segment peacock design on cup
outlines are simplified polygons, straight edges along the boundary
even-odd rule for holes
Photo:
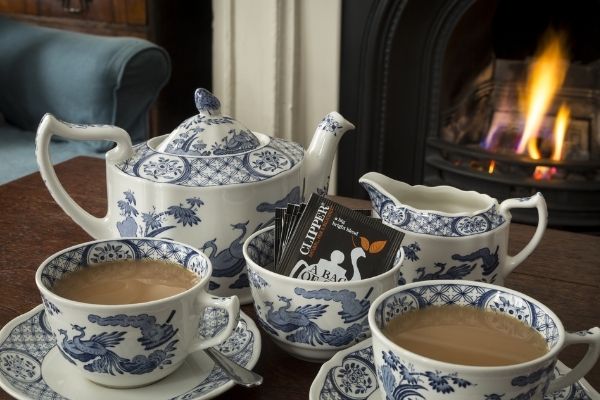
[[[314,346],[324,344],[337,347],[346,345],[354,341],[359,341],[365,337],[368,326],[366,318],[370,304],[368,297],[372,294],[373,288],[369,290],[363,299],[356,299],[356,293],[348,290],[335,291],[324,289],[310,291],[300,288],[296,288],[295,293],[307,299],[317,299],[341,303],[341,309],[338,313],[343,323],[350,324],[347,328],[339,327],[329,330],[321,328],[316,321],[327,312],[329,304],[306,304],[292,309],[291,298],[279,295],[277,297],[284,305],[276,309],[272,301],[265,301],[266,313],[266,321],[261,321],[263,326],[267,326],[269,332],[278,336],[277,331],[287,333],[286,339],[292,342],[308,344]]]
[[[70,362],[75,364],[75,360],[85,363],[84,368],[88,371],[113,375],[127,373],[138,375],[149,373],[157,368],[161,369],[165,366],[172,363],[171,359],[178,339],[171,340],[178,332],[170,323],[175,313],[174,309],[165,323],[161,324],[156,323],[156,317],[145,314],[135,316],[119,315],[106,317],[90,314],[88,320],[101,326],[111,326],[132,327],[140,329],[141,335],[137,340],[145,350],[154,350],[149,355],[139,354],[130,359],[119,356],[114,349],[123,341],[129,332],[123,331],[103,332],[86,338],[86,327],[75,324],[70,325],[78,334],[69,338],[68,332],[62,328],[57,331],[62,337],[62,341],[58,341],[61,354]],[[164,345],[163,349],[157,349]]]

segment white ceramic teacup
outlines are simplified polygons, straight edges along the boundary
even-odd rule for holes
[[[57,340],[57,346],[66,361],[76,365],[84,377],[96,383],[112,387],[134,387],[149,384],[163,378],[176,370],[190,353],[219,344],[229,337],[237,324],[239,313],[239,302],[236,296],[225,298],[214,297],[206,292],[212,269],[209,259],[204,254],[190,246],[164,239],[146,238],[130,238],[88,242],[65,249],[51,256],[42,263],[36,274],[36,282],[45,307],[45,316]],[[197,275],[199,280],[193,287],[180,294],[144,303],[120,305],[103,305],[83,303],[63,298],[51,292],[54,284],[68,273],[91,265],[125,259],[155,259],[176,263]],[[227,325],[212,337],[204,338],[198,335],[200,321],[211,323],[201,318],[207,306],[225,309],[228,315]]]
[[[251,291],[258,320],[261,326],[283,350],[300,359],[321,362],[330,358],[338,351],[354,344],[370,336],[367,318],[368,311],[372,301],[382,293],[396,286],[403,257],[402,251],[393,267],[382,274],[363,280],[340,282],[324,282],[303,280],[289,277],[274,272],[264,267],[273,263],[274,227],[270,226],[255,233],[246,240],[243,250],[247,265]]]
[[[402,394],[412,393],[412,396],[429,400],[474,400],[543,399],[544,395],[570,385],[585,375],[595,364],[600,354],[600,328],[595,328],[574,333],[565,332],[562,323],[554,313],[538,301],[521,293],[495,285],[478,282],[447,280],[417,282],[393,289],[381,295],[373,302],[369,314],[369,322],[373,339],[373,350],[378,381],[383,399],[402,398]],[[409,351],[394,343],[381,332],[393,318],[407,312],[432,306],[443,306],[448,304],[479,308],[502,313],[517,318],[533,328],[543,336],[549,348],[548,353],[531,361],[513,365],[489,367],[467,366],[441,362]],[[588,344],[588,351],[578,365],[565,375],[553,379],[554,366],[559,353],[564,347],[578,343]]]

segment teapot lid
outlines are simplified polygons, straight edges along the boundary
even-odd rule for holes
[[[170,154],[184,156],[199,156],[208,157],[212,156],[233,155],[247,152],[258,148],[261,144],[258,138],[246,127],[238,121],[229,116],[222,115],[220,109],[220,100],[206,89],[198,88],[194,94],[195,103],[199,113],[187,119],[174,129],[158,147],[156,151]]]

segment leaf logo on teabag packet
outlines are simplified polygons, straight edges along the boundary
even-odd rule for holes
[[[402,233],[385,225],[380,221],[366,216],[323,197],[313,195],[308,203],[289,244],[284,250],[279,268],[284,275],[305,280],[335,282],[352,281],[369,278],[382,273],[390,269],[403,237]]]

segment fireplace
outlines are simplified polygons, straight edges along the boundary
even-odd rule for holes
[[[416,0],[343,1],[340,111],[356,124],[359,131],[342,142],[339,155],[340,169],[338,192],[343,195],[364,196],[356,181],[365,172],[373,170],[413,184],[422,183],[429,185],[447,184],[464,189],[485,192],[499,199],[527,196],[539,191],[545,195],[549,208],[551,226],[587,231],[600,231],[600,46],[595,41],[600,31],[595,19],[600,9],[600,3],[583,1],[435,0],[424,2]],[[531,91],[526,87],[527,78],[549,27],[564,33],[571,63],[538,122],[538,137],[517,145],[519,135],[529,131],[530,121],[522,110],[522,97]],[[555,145],[557,139],[546,133],[557,127],[566,103],[569,117],[563,144]],[[528,223],[533,214],[516,212],[515,220]]]

